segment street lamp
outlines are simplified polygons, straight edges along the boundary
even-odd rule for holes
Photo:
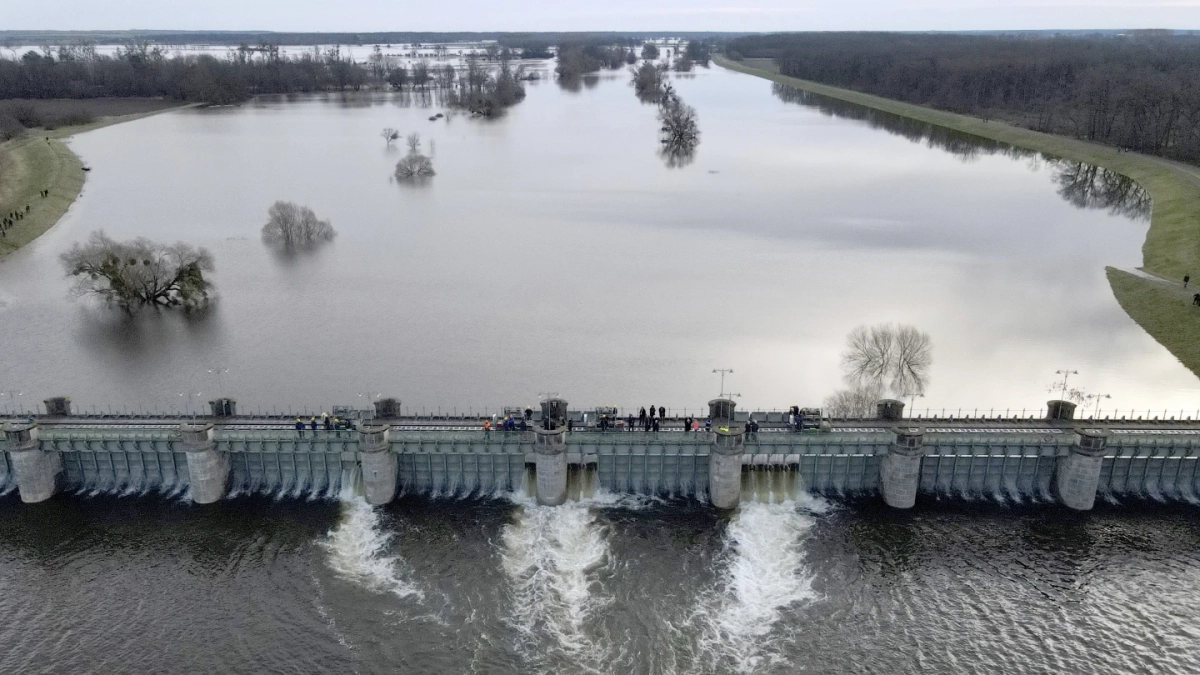
[[[1095,394],[1093,395],[1089,395],[1089,398],[1095,399],[1096,404],[1096,408],[1093,416],[1093,420],[1099,417],[1100,403],[1102,399],[1111,399],[1111,394]]]
[[[719,373],[721,378],[720,391],[718,398],[723,398],[727,395],[724,389],[724,380],[726,374],[733,374],[734,370],[732,368],[726,369],[722,369],[718,368],[711,371],[715,374]]]
[[[1079,371],[1075,370],[1064,369],[1055,371],[1057,375],[1063,375],[1062,386],[1062,390],[1060,396],[1060,400],[1065,400],[1069,376],[1073,374],[1077,375]]]
[[[218,390],[220,396],[224,396],[224,391],[223,386],[222,375],[229,372],[229,368],[219,368],[208,369],[208,374],[215,374],[218,381]]]

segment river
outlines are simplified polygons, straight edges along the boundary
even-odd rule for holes
[[[922,503],[914,513],[889,512],[881,503],[828,502],[816,498],[780,504],[745,503],[728,516],[696,503],[601,496],[561,507],[537,507],[525,498],[445,499],[406,497],[379,509],[348,493],[340,500],[311,502],[241,497],[206,507],[154,496],[128,498],[61,495],[43,505],[23,506],[11,495],[0,504],[0,599],[3,672],[147,672],[562,673],[1024,673],[1119,674],[1197,671],[1200,538],[1194,506],[1100,504],[1093,513],[1077,514],[1056,506]]]
[[[497,121],[473,119],[438,107],[436,97],[389,93],[260,97],[242,106],[172,112],[79,135],[70,144],[92,169],[82,196],[53,230],[0,264],[0,410],[31,407],[50,395],[72,395],[79,410],[198,410],[218,394],[237,398],[243,412],[363,406],[379,394],[401,398],[406,412],[464,412],[535,403],[540,393],[556,392],[580,408],[608,404],[697,410],[721,388],[713,369],[733,368],[725,389],[742,395],[743,409],[817,405],[841,384],[840,351],[853,327],[888,322],[911,324],[931,334],[935,356],[925,397],[907,401],[919,410],[1033,411],[1043,406],[1057,369],[1077,370],[1070,384],[1101,396],[1102,408],[1193,415],[1199,390],[1195,377],[1122,312],[1106,282],[1104,266],[1136,267],[1147,226],[1143,210],[1095,197],[1106,178],[1069,165],[874,118],[774,88],[768,81],[715,68],[673,80],[684,101],[696,108],[702,136],[694,161],[672,169],[658,154],[656,109],[638,102],[624,72],[588,79],[575,91],[548,80],[528,84],[528,97]],[[117,238],[141,236],[204,245],[215,254],[217,300],[199,316],[145,312],[131,319],[73,297],[57,256],[98,228]],[[333,222],[337,240],[315,251],[287,256],[259,239],[268,206],[278,198],[301,202]],[[423,185],[397,183],[391,170],[404,151],[381,141],[382,127],[420,133],[438,174]]]

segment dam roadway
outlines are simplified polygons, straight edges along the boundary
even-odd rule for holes
[[[1078,510],[1090,510],[1097,498],[1200,501],[1200,422],[1191,420],[1074,420],[1074,406],[1052,402],[1049,415],[1038,418],[903,418],[899,402],[880,402],[878,419],[826,419],[801,432],[793,429],[784,414],[736,411],[733,401],[720,399],[709,402],[712,431],[685,432],[681,419],[665,419],[657,432],[598,426],[602,410],[572,411],[562,399],[545,400],[524,431],[482,430],[482,417],[397,417],[363,410],[355,429],[297,431],[294,417],[237,416],[231,406],[210,417],[72,415],[67,399],[50,399],[46,409],[59,414],[9,418],[0,441],[0,493],[18,489],[23,502],[42,502],[61,490],[98,494],[180,493],[200,504],[249,493],[301,498],[332,497],[347,489],[360,490],[371,504],[389,503],[399,492],[458,496],[526,491],[548,506],[603,492],[696,498],[728,510],[743,500],[780,501],[808,493],[837,497],[878,496],[895,508],[911,508],[918,497],[1059,503]]]

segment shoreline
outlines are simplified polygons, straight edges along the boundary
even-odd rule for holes
[[[103,117],[92,123],[49,130],[38,128],[29,129],[25,137],[0,144],[0,167],[5,171],[0,181],[0,215],[29,206],[30,210],[26,217],[14,225],[0,241],[0,261],[35,240],[59,222],[80,194],[86,181],[83,162],[63,140],[72,136],[108,126],[136,120],[160,113],[194,107],[198,105],[182,103],[176,106],[129,114]],[[51,191],[46,198],[40,197],[39,192],[45,188]]]
[[[1200,351],[1193,346],[1200,343],[1200,308],[1195,311],[1182,302],[1175,291],[1186,274],[1200,281],[1200,168],[1156,156],[1120,151],[1110,146],[1031,130],[998,121],[990,121],[787,76],[755,66],[765,58],[736,62],[718,54],[712,58],[717,66],[840,100],[1057,157],[1100,166],[1133,179],[1149,192],[1153,203],[1150,224],[1142,247],[1143,265],[1138,269],[1161,280],[1150,279],[1111,267],[1105,267],[1113,294],[1126,314],[1200,378]]]

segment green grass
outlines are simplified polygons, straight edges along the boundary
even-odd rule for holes
[[[84,172],[80,160],[58,139],[46,141],[43,133],[0,145],[0,216],[30,206],[30,211],[0,238],[0,257],[28,243],[54,225],[78,195],[84,183]],[[38,193],[44,189],[50,189],[50,197],[42,198]]]
[[[1186,273],[1200,280],[1200,167],[1146,155],[1118,152],[1115,148],[1081,140],[1038,132],[1004,123],[947,112],[800,79],[780,75],[772,61],[752,58],[738,63],[719,56],[713,59],[720,66],[823,95],[1069,160],[1101,166],[1135,180],[1149,192],[1153,201],[1152,221],[1142,248],[1143,270],[1165,279],[1181,279]],[[1195,312],[1179,310],[1180,304],[1191,310],[1190,301],[1169,286],[1110,269],[1107,277],[1121,307],[1152,336],[1195,373],[1200,376],[1200,320]]]
[[[1194,291],[1183,291],[1181,285],[1173,285],[1144,278],[1111,267],[1106,269],[1109,282],[1119,303],[1126,313],[1195,374],[1200,377],[1200,307],[1193,306],[1191,296]]]
[[[0,217],[17,210],[24,210],[27,204],[31,210],[8,231],[6,236],[0,239],[0,259],[32,241],[58,222],[82,190],[86,175],[82,163],[61,139],[98,128],[147,116],[163,109],[161,103],[151,110],[101,118],[89,124],[52,130],[31,129],[24,138],[11,140],[0,145]],[[39,194],[42,189],[50,189],[50,195],[43,199]]]

